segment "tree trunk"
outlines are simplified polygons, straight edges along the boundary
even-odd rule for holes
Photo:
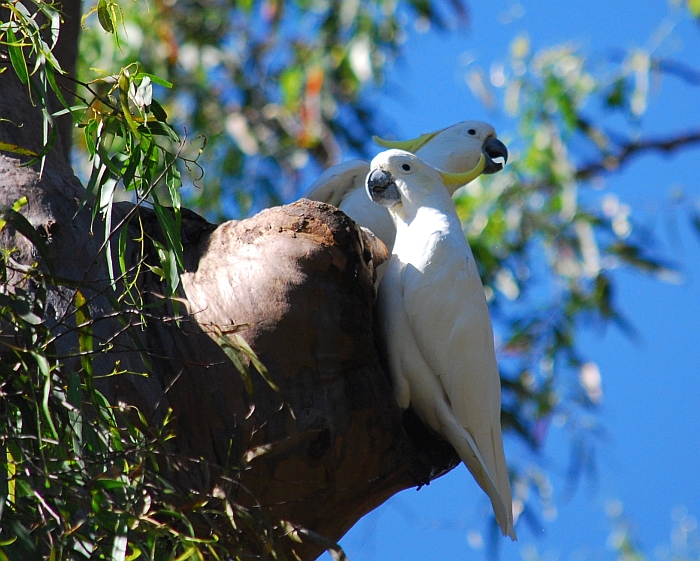
[[[244,463],[231,490],[238,502],[267,506],[273,520],[285,520],[336,541],[361,517],[401,489],[427,483],[459,463],[453,449],[408,412],[399,411],[376,349],[373,332],[374,268],[386,255],[386,249],[335,207],[305,200],[261,212],[250,219],[214,226],[192,212],[183,211],[184,268],[181,297],[187,314],[178,322],[170,321],[177,311],[170,301],[142,329],[129,329],[112,317],[107,270],[97,220],[92,233],[89,209],[76,213],[83,189],[60,150],[51,151],[43,175],[11,154],[0,154],[0,204],[10,204],[25,195],[29,202],[21,211],[46,239],[56,274],[75,283],[88,300],[96,338],[114,344],[95,367],[108,373],[119,360],[121,369],[137,372],[151,371],[148,378],[128,374],[106,378],[102,389],[111,401],[134,405],[154,422],[172,408],[177,428],[172,451],[183,460],[173,466],[173,476],[184,488],[210,493],[224,471],[242,458]],[[0,139],[38,152],[42,135],[40,112],[31,105],[25,89],[9,70],[0,75],[0,120]],[[266,367],[277,392],[252,368],[247,368],[254,392],[248,393],[243,377],[220,346],[223,335],[241,334]],[[63,288],[52,291],[50,314],[58,329],[65,328],[76,290]],[[0,236],[2,247],[18,247],[15,259],[25,264],[40,260],[35,248],[7,225]],[[147,302],[162,301],[163,286],[153,273],[144,272],[139,286]],[[301,559],[314,559],[324,550],[320,543],[287,541]],[[160,230],[151,212],[140,209],[146,234],[157,239]],[[77,347],[76,338],[62,337],[63,353]],[[115,209],[115,222],[132,209],[124,202]],[[132,219],[130,240],[142,234]],[[128,247],[133,261],[138,246]],[[154,252],[146,258],[157,265]]]

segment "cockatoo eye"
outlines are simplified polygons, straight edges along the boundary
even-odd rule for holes
[[[468,134],[473,136],[476,135],[476,129],[472,129],[474,128],[468,130]]]
[[[409,172],[412,171],[412,167],[411,165],[407,163],[404,163],[400,165],[401,170],[405,172]]]

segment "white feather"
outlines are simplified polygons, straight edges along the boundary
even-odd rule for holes
[[[377,303],[381,333],[386,349],[397,402],[403,409],[411,405],[418,416],[451,443],[477,482],[489,496],[498,522],[504,534],[514,539],[511,493],[503,447],[500,420],[501,401],[499,376],[494,347],[492,327],[483,288],[471,250],[462,230],[454,205],[439,173],[408,152],[390,149],[374,158],[370,169],[380,168],[393,175],[402,200],[390,209],[398,229],[393,253],[379,288]],[[398,166],[407,164],[412,168],[408,173]]]

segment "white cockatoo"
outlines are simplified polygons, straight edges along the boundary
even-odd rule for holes
[[[388,141],[373,137],[376,143],[386,148],[402,149],[414,153],[431,166],[452,173],[461,173],[474,169],[483,153],[486,163],[482,173],[495,173],[504,167],[508,154],[505,145],[498,140],[494,129],[491,125],[478,121],[465,121],[441,130],[406,141]],[[304,196],[309,199],[328,203],[339,208],[359,224],[369,229],[384,242],[391,253],[396,230],[388,211],[384,207],[374,204],[367,198],[365,190],[365,178],[370,170],[369,163],[364,160],[352,160],[329,168],[309,187]],[[457,186],[447,186],[450,196],[455,192]]]
[[[450,174],[434,169],[409,152],[393,149],[378,154],[372,161],[365,188],[373,201],[388,209],[396,225],[395,245],[377,295],[378,319],[397,401],[404,410],[410,405],[421,420],[448,440],[491,501],[496,518],[504,535],[516,539],[513,523],[511,490],[504,453],[500,420],[501,394],[492,327],[484,291],[473,256],[449,193],[482,173],[487,159],[482,155],[469,173]]]

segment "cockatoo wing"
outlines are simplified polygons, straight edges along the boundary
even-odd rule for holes
[[[385,349],[393,384],[394,394],[398,404],[404,410],[412,403],[415,411],[419,412],[424,422],[440,433],[452,443],[459,455],[473,474],[478,474],[477,481],[489,496],[498,492],[496,485],[491,479],[484,461],[472,436],[461,427],[451,412],[449,402],[444,399],[445,392],[440,379],[429,366],[412,329],[410,315],[406,308],[402,292],[385,288],[393,285],[391,281],[415,274],[415,269],[410,265],[403,264],[396,256],[392,256],[385,275],[391,280],[381,284],[377,301],[378,310],[382,331],[392,335],[385,338]]]
[[[402,269],[403,304],[412,336],[433,378],[437,378],[447,400],[446,413],[438,410],[441,433],[448,438],[481,487],[490,497],[497,520],[504,533],[514,538],[511,492],[502,441],[500,419],[500,383],[494,348],[492,327],[483,288],[468,244],[461,231],[442,237],[434,247],[434,253],[422,272],[408,265]],[[414,403],[418,395],[412,391],[411,399]]]
[[[359,224],[369,229],[385,244],[391,253],[396,232],[393,221],[388,210],[370,200],[365,189],[365,179],[370,170],[369,163],[363,160],[352,160],[331,167],[324,172],[309,188],[304,196],[310,199],[328,203],[339,208]],[[378,282],[382,274],[378,273]]]
[[[345,213],[359,224],[369,229],[381,240],[385,243],[389,252],[392,251],[396,233],[396,228],[389,212],[386,208],[373,202],[367,195],[364,185],[362,189],[356,189],[348,193],[338,206]],[[377,279],[379,282],[381,274]],[[382,269],[380,265],[378,271]]]
[[[353,190],[360,190],[364,195],[364,181],[370,169],[368,161],[356,159],[341,163],[333,166],[324,171],[319,177],[307,190],[304,197],[309,199],[327,203],[339,207],[342,200]]]
[[[397,403],[402,410],[408,408],[411,402],[411,385],[406,374],[412,372],[411,365],[418,365],[416,376],[427,376],[434,379],[421,355],[413,335],[404,305],[402,291],[395,289],[402,276],[404,264],[393,254],[387,265],[384,281],[379,285],[376,303],[380,330],[385,336],[383,337],[384,349],[392,379],[394,394]]]

